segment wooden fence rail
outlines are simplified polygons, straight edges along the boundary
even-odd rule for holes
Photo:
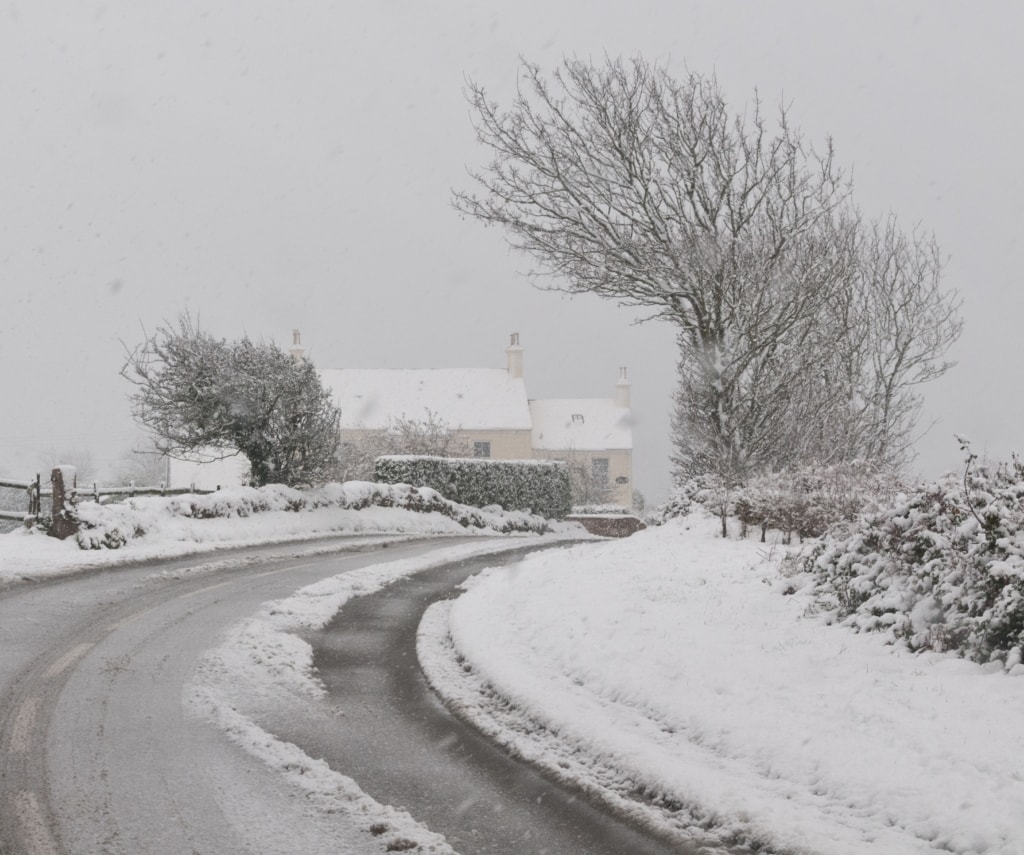
[[[0,478],[0,487],[23,490],[27,492],[28,509],[27,514],[0,509],[0,519],[22,521],[29,517],[34,519],[40,512],[40,498],[42,494],[40,488],[40,477],[38,473],[34,481],[28,482],[16,481]]]
[[[90,488],[73,488],[69,490],[73,502],[91,499],[97,502],[103,497],[131,498],[137,496],[167,496],[191,494],[206,494],[215,491],[205,490],[197,490],[194,486],[183,488],[169,488],[162,484],[155,486],[136,487],[132,481],[128,485],[99,487],[95,481]],[[34,481],[19,481],[0,477],[0,488],[23,490],[27,493],[28,510],[23,512],[0,509],[0,519],[30,522],[41,514],[41,499],[53,497],[53,489],[41,487],[41,476],[37,474]]]

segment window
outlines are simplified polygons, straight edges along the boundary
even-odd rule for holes
[[[592,480],[595,486],[604,487],[608,485],[609,481],[609,458],[592,458]]]
[[[477,458],[491,458],[491,443],[488,441],[475,441],[473,444],[473,455]]]

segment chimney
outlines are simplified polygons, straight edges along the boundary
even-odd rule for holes
[[[628,380],[626,367],[620,367],[620,377],[615,386],[615,396],[614,398],[616,406],[627,409],[630,408],[631,388],[631,382]]]
[[[510,344],[506,351],[507,357],[507,368],[509,377],[515,379],[519,379],[523,377],[523,349],[519,343],[519,333],[512,333]]]
[[[304,358],[305,354],[305,349],[302,347],[301,342],[300,331],[297,329],[293,329],[293,345],[289,352],[294,360],[298,361]]]

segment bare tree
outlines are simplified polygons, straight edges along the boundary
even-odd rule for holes
[[[133,484],[137,487],[152,487],[167,483],[167,458],[155,446],[151,439],[139,442],[124,451],[114,464],[110,484],[117,486],[126,486]]]
[[[792,126],[784,106],[770,122],[756,97],[743,114],[731,115],[716,81],[692,73],[679,82],[666,69],[637,60],[607,60],[599,65],[570,59],[547,80],[538,66],[523,62],[520,89],[509,110],[502,111],[475,82],[467,90],[479,140],[493,155],[487,167],[473,174],[480,191],[454,193],[455,208],[480,220],[504,226],[512,246],[532,256],[539,266],[532,272],[546,288],[594,294],[643,310],[643,320],[666,319],[677,326],[681,376],[677,412],[679,474],[695,474],[698,467],[732,476],[787,463],[803,445],[825,446],[826,428],[810,429],[808,442],[795,443],[791,431],[800,422],[855,408],[868,371],[862,362],[852,367],[850,387],[838,393],[819,358],[828,336],[861,335],[871,301],[864,303],[867,249],[860,218],[850,202],[851,186],[835,163],[830,139],[817,151]],[[919,378],[946,370],[937,360],[959,330],[931,314],[916,328]],[[889,421],[883,431],[903,437],[908,421],[895,413],[909,398],[897,395],[886,410],[872,388],[871,413]],[[853,327],[845,332],[835,321],[834,310],[845,299]],[[956,312],[937,289],[934,310],[951,321]],[[891,340],[871,343],[875,354],[895,351]],[[899,360],[885,364],[904,380],[908,376]]]
[[[574,508],[600,506],[608,504],[614,492],[614,487],[607,478],[607,471],[602,478],[594,472],[594,464],[588,455],[577,452],[573,449],[554,458],[562,460],[566,463],[570,481],[571,500]]]
[[[375,460],[379,456],[399,454],[424,455],[442,457],[470,457],[473,451],[469,441],[434,412],[428,409],[422,419],[403,417],[391,420],[387,428],[365,431],[357,439],[342,443],[339,467],[343,480],[372,480]]]
[[[338,441],[339,413],[310,361],[294,358],[273,344],[256,343],[246,338],[231,343],[200,330],[197,322],[186,313],[179,317],[177,326],[164,325],[129,352],[121,373],[136,387],[131,397],[135,418],[152,434],[157,451],[171,456],[188,458],[201,451],[221,458],[242,452],[249,459],[251,481],[257,485],[274,482],[292,485],[321,482],[332,475]]]

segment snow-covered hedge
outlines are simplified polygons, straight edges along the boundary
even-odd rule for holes
[[[203,495],[189,494],[171,497],[137,497],[120,503],[103,505],[85,500],[77,507],[82,528],[75,537],[81,549],[119,548],[131,540],[145,536],[148,528],[169,517],[200,519],[244,517],[271,511],[302,512],[320,509],[359,510],[372,507],[397,508],[415,512],[441,514],[468,528],[489,529],[509,534],[514,531],[541,533],[550,530],[542,517],[526,513],[492,513],[448,500],[432,489],[411,487],[407,484],[392,485],[369,482],[346,482],[303,491],[279,485],[270,485],[262,488],[240,487]]]
[[[400,455],[378,457],[375,463],[375,480],[392,484],[410,484],[432,488],[453,501],[480,507],[499,505],[507,510],[526,510],[548,518],[563,519],[571,510],[571,491],[568,467],[561,461],[527,461]]]
[[[768,528],[782,531],[784,542],[789,543],[794,533],[802,540],[821,536],[830,526],[843,521],[852,521],[863,513],[878,509],[897,495],[903,486],[895,475],[864,461],[829,465],[813,465],[752,478],[743,483],[730,484],[717,476],[708,475],[689,481],[674,491],[667,504],[660,509],[662,521],[687,514],[698,505],[718,516],[734,517],[740,524],[742,537],[752,528],[759,529],[763,540]]]
[[[889,633],[893,640],[903,639],[912,650],[954,651],[977,662],[1002,662],[1009,669],[1020,663],[1024,644],[1024,467],[1016,458],[1012,463],[971,469],[972,457],[964,478],[950,475],[932,484],[921,486],[890,508],[830,536],[808,558],[804,567],[813,574],[820,603],[854,629]]]

